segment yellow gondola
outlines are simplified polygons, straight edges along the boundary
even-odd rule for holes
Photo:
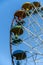
[[[25,11],[27,16],[28,16],[32,13],[33,5],[29,2],[27,2],[22,5],[22,9]]]
[[[30,10],[34,7],[33,6],[30,2],[26,2],[26,3],[22,5],[22,9],[29,10]]]

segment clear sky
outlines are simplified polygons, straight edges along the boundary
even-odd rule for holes
[[[10,28],[10,27],[13,17],[15,11],[20,9],[23,3],[28,2],[39,1],[43,6],[43,0],[0,0],[0,65],[13,65],[11,63],[10,50],[9,44],[10,38],[9,40],[10,36],[10,32],[9,34]]]

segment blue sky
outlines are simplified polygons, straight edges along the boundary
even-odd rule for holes
[[[43,0],[4,0],[0,0],[0,65],[12,65],[11,62],[10,52],[9,41],[10,35],[9,30],[10,32],[10,27],[13,17],[15,11],[20,9],[23,3],[27,2],[28,1],[28,2],[39,1],[43,6]]]

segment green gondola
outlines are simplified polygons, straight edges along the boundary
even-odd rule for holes
[[[22,40],[18,38],[19,39],[13,39],[13,43],[11,44],[15,45],[13,44],[17,45],[21,43],[22,41]]]
[[[23,20],[19,20],[17,23],[17,25],[22,25],[26,22]]]
[[[15,26],[11,29],[11,33],[12,31],[16,37],[16,34],[18,36],[23,34],[23,29],[21,25],[17,25]]]

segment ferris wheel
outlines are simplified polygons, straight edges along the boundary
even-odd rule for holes
[[[11,25],[10,32],[10,50],[12,62],[12,65],[33,65],[31,64],[35,65],[39,65],[38,64],[40,65],[43,64],[43,8],[39,2],[35,2],[29,3],[31,2],[27,2],[23,4],[20,10],[19,10],[14,13],[14,17]]]

